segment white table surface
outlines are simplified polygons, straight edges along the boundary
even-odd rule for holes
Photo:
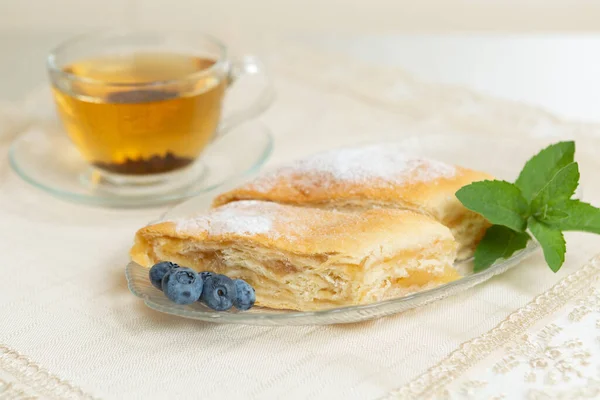
[[[427,81],[462,85],[493,96],[537,105],[555,114],[569,119],[596,122],[600,120],[600,34],[544,35],[483,35],[479,34],[427,35],[390,35],[356,37],[329,35],[310,35],[294,38],[319,48],[346,53],[377,64],[399,66]],[[48,50],[73,33],[33,33],[13,31],[0,31],[0,55],[4,61],[0,65],[0,99],[17,101],[45,80],[44,58]]]

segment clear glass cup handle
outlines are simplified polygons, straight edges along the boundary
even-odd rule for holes
[[[252,88],[258,93],[249,104],[236,110],[230,112],[229,115],[224,115],[220,124],[217,136],[222,136],[228,133],[234,127],[247,120],[257,116],[266,110],[271,104],[274,98],[274,92],[273,87],[262,63],[255,56],[246,56],[239,60],[231,61],[228,77],[229,83],[228,87],[231,88],[238,86],[238,81],[253,79],[259,88]]]

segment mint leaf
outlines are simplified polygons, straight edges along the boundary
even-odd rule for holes
[[[555,208],[545,208],[543,213],[535,217],[540,221],[550,225],[561,222],[562,221],[569,217],[568,213]]]
[[[580,175],[577,162],[573,162],[558,171],[538,193],[531,203],[531,208],[535,216],[544,216],[553,205],[568,200],[574,194],[578,184]]]
[[[566,141],[557,143],[549,146],[541,151],[527,162],[515,183],[526,200],[531,201],[558,171],[574,161],[575,145],[574,141]]]
[[[492,265],[497,260],[501,258],[507,258],[519,250],[525,248],[530,237],[526,232],[516,232],[504,226],[498,225],[492,225],[486,232],[483,238],[476,249],[474,256],[474,271],[477,272],[485,269]]]
[[[582,202],[578,200],[568,200],[563,203],[555,206],[551,212],[558,213],[565,213],[568,217],[561,219],[551,218],[547,216],[542,220],[552,228],[562,231],[580,231],[600,234],[600,210],[590,204]]]
[[[552,271],[557,272],[565,261],[566,245],[562,232],[534,219],[536,218],[530,217],[528,224],[529,228],[534,237],[535,237],[542,247],[545,259]]]
[[[485,181],[475,182],[460,189],[456,192],[456,196],[465,207],[482,215],[493,224],[505,226],[513,230],[521,232],[525,231],[527,222],[527,216],[529,209],[528,204],[517,187],[509,182],[496,180],[487,180]]]

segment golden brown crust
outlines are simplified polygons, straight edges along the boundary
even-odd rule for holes
[[[460,167],[456,167],[456,175],[449,177],[441,177],[425,182],[401,182],[397,184],[383,181],[357,182],[341,180],[331,175],[302,171],[294,173],[270,174],[256,179],[228,192],[222,194],[214,199],[213,206],[216,207],[233,201],[246,200],[262,200],[294,205],[328,206],[345,202],[357,204],[362,201],[374,201],[381,205],[400,204],[405,208],[419,210],[425,208],[433,209],[462,187],[475,181],[489,179],[493,179],[490,175]]]
[[[246,280],[254,286],[257,292],[257,304],[274,308],[289,308],[301,310],[312,310],[344,305],[361,304],[409,293],[456,279],[458,275],[452,265],[456,252],[456,244],[448,228],[425,216],[408,211],[377,209],[356,213],[288,206],[270,202],[252,201],[241,201],[229,204],[196,217],[150,225],[139,230],[131,254],[134,261],[148,267],[161,260],[169,260],[200,270],[207,270]]]
[[[374,209],[361,213],[354,213],[287,206],[269,202],[255,201],[244,201],[233,203],[199,216],[150,225],[140,229],[137,233],[137,237],[174,237],[199,241],[208,241],[222,243],[237,241],[304,255],[325,254],[342,254],[346,257],[361,259],[373,252],[395,251],[397,245],[401,248],[418,248],[426,246],[434,238],[451,238],[446,227],[423,215],[408,211],[384,209]],[[134,260],[138,262],[137,254],[133,253]]]

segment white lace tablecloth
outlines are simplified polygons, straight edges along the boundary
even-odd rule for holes
[[[591,235],[569,233],[567,261],[559,273],[551,273],[539,254],[518,267],[468,291],[430,305],[376,321],[342,326],[266,327],[209,324],[165,315],[149,309],[127,290],[123,271],[134,231],[158,215],[163,209],[125,210],[93,208],[57,200],[25,184],[7,167],[6,152],[12,134],[32,121],[26,112],[35,110],[36,101],[0,109],[0,250],[3,276],[0,283],[0,398],[193,398],[212,399],[232,397],[265,399],[488,398],[565,398],[598,397],[600,392],[600,296],[597,284],[600,275],[599,240]],[[490,99],[464,89],[421,83],[402,71],[365,65],[336,56],[323,56],[287,45],[266,53],[279,97],[262,119],[276,134],[273,163],[342,144],[428,132],[466,133],[519,137],[577,137],[579,148],[589,150],[580,154],[586,200],[600,204],[600,187],[584,164],[590,163],[600,126],[567,122],[529,106]]]

